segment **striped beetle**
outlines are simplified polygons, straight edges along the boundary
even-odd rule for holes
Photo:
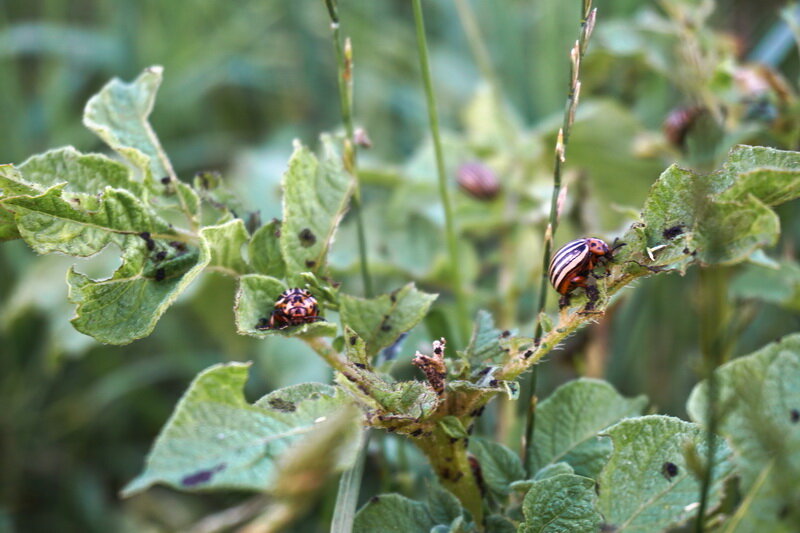
[[[613,251],[620,246],[612,248],[602,240],[595,238],[582,238],[571,241],[560,248],[553,256],[550,263],[548,274],[551,283],[557,292],[561,294],[560,307],[564,307],[569,304],[569,295],[576,287],[583,287],[586,291],[591,300],[596,293],[596,289],[587,285],[588,278],[601,260],[612,260]]]

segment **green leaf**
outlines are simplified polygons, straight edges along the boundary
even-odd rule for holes
[[[280,329],[258,329],[265,327],[274,309],[274,305],[280,294],[288,288],[279,280],[271,277],[258,274],[249,274],[240,277],[234,309],[237,333],[260,338],[276,334],[287,336],[335,336],[337,331],[336,324],[322,320],[306,324]]]
[[[358,366],[367,367],[371,367],[371,362],[366,353],[366,346],[364,342],[352,329],[345,325],[344,342],[344,348],[347,359]]]
[[[400,334],[411,329],[423,319],[437,295],[425,293],[417,290],[412,282],[390,294],[371,299],[365,299],[342,294],[340,301],[340,313],[342,322],[350,327],[366,342],[368,356],[374,356],[382,349],[392,344]]]
[[[128,167],[101,154],[82,154],[72,147],[68,146],[52,150],[32,157],[17,167],[27,181],[42,192],[57,184],[66,183],[65,190],[69,193],[79,193],[94,194],[100,192],[107,187],[126,189],[135,194],[139,194],[142,188],[140,183],[131,180]]]
[[[280,279],[284,277],[286,270],[280,246],[281,222],[275,219],[260,227],[253,235],[248,248],[249,256],[255,272]]]
[[[305,271],[319,272],[325,269],[327,254],[337,227],[346,210],[354,185],[352,177],[345,171],[340,157],[335,151],[329,138],[322,137],[323,153],[319,159],[307,148],[297,143],[283,180],[283,223],[281,228],[280,243],[289,276]]]
[[[186,288],[198,276],[208,263],[210,254],[207,242],[202,240],[197,250],[192,248],[179,252],[175,257],[156,263],[142,247],[127,249],[123,257],[123,263],[109,279],[94,280],[72,269],[68,272],[69,300],[77,305],[76,316],[71,321],[77,330],[108,344],[126,344],[150,334],[161,316]]]
[[[156,136],[149,123],[148,118],[153,108],[157,92],[162,80],[163,67],[153,66],[144,70],[133,83],[125,83],[115,77],[87,102],[84,112],[83,124],[96,134],[110,147],[116,151],[137,168],[143,171],[147,180],[158,179],[169,175],[169,164]]]
[[[534,482],[524,499],[522,508],[525,520],[518,529],[518,533],[574,533],[598,531],[602,518],[595,508],[596,504],[595,482],[591,479],[573,474],[562,474]]]
[[[36,251],[42,254],[57,252],[80,257],[92,256],[112,242],[124,250],[143,247],[145,243],[140,236],[144,231],[156,238],[169,239],[173,231],[167,223],[152,213],[132,194],[124,190],[107,188],[99,197],[86,197],[85,201],[77,197],[69,198],[65,193],[63,183],[52,187],[39,196],[17,196],[3,200],[3,207],[14,213],[18,229],[23,239]]]
[[[744,522],[755,520],[772,525],[763,530],[777,529],[791,523],[791,516],[782,516],[781,509],[793,510],[800,495],[797,481],[800,477],[800,373],[800,334],[792,334],[751,354],[723,365],[716,370],[717,392],[716,404],[719,410],[718,431],[726,437],[734,451],[734,458],[744,491],[753,491],[757,483],[762,486],[755,491],[759,504],[753,507],[754,516]],[[689,398],[687,409],[692,419],[705,424],[708,416],[708,382],[704,381],[697,385]],[[765,469],[770,472],[762,479]]]
[[[248,273],[250,269],[242,254],[243,247],[248,241],[250,237],[241,219],[235,219],[221,225],[206,227],[201,230],[201,235],[208,243],[211,255],[209,263],[210,267],[218,267],[234,275],[240,275]]]
[[[502,332],[494,327],[494,321],[491,314],[483,310],[478,311],[476,321],[470,342],[465,352],[465,356],[473,369],[483,364],[497,364],[503,361],[506,354],[500,341]]]
[[[373,497],[356,515],[353,529],[353,533],[427,533],[438,524],[431,515],[427,506],[423,503],[412,500],[398,494],[387,494]]]
[[[644,225],[635,225],[622,239],[629,244],[620,255],[622,261],[633,260],[649,266],[671,266],[683,270],[696,259],[706,264],[732,264],[742,261],[759,248],[776,243],[779,232],[779,219],[770,207],[800,196],[800,154],[761,147],[737,146],[730,151],[726,162],[720,170],[708,175],[698,175],[691,171],[672,166],[665,171],[654,185],[645,203],[642,218]],[[646,248],[661,247],[652,261],[646,254]]]
[[[501,444],[485,439],[475,437],[469,440],[469,449],[476,457],[481,467],[484,482],[493,495],[502,500],[509,494],[510,484],[514,482],[525,478],[525,471],[517,454]]]
[[[308,498],[321,489],[323,485],[332,474],[343,471],[353,465],[363,437],[361,411],[352,404],[328,414],[311,419],[304,415],[305,424],[312,423],[318,425],[314,430],[291,447],[291,451],[282,455],[277,462],[277,471],[269,489],[272,494],[285,498]],[[320,385],[311,389],[310,395],[320,398],[321,394],[315,390],[326,386]],[[301,406],[314,403],[301,398],[296,405]],[[298,416],[287,422],[290,426],[298,423]],[[321,403],[318,399],[315,406],[318,412]],[[334,396],[335,392],[328,395]]]
[[[510,135],[517,139],[520,135],[521,123],[519,118],[506,102],[499,102],[490,85],[485,83],[480,85],[466,107],[463,116],[467,139],[476,148],[501,152],[510,148],[508,144]]]
[[[700,482],[692,474],[686,463],[684,452],[687,446],[695,447],[700,457],[706,457],[706,432],[697,425],[670,417],[653,415],[621,421],[606,431],[613,441],[613,452],[599,477],[599,509],[609,527],[620,532],[646,532],[661,531],[684,523],[695,515],[699,506]],[[724,480],[732,471],[729,448],[721,441],[715,447],[713,475],[709,489],[709,509],[713,509],[720,500]]]
[[[642,396],[630,399],[623,397],[608,383],[592,379],[578,379],[560,387],[536,408],[536,428],[533,445],[529,447],[528,452],[532,472],[562,461],[569,463],[578,474],[594,478],[602,467],[612,448],[608,439],[597,435],[604,429],[624,418],[639,415],[648,401]]]
[[[468,432],[460,420],[456,417],[448,414],[438,421],[438,425],[441,427],[445,434],[452,438],[460,439],[461,438],[468,438]]]
[[[308,446],[312,448],[331,435],[329,425],[326,430],[322,418],[332,417],[350,402],[341,390],[327,385],[305,384],[273,392],[254,404],[248,404],[243,395],[249,364],[230,363],[210,367],[198,375],[180,401],[158,437],[147,459],[145,470],[125,487],[122,495],[129,496],[158,483],[184,490],[229,489],[264,491],[272,489],[279,474],[295,467],[292,459],[283,452]],[[342,469],[348,465],[352,455],[346,448],[336,445],[337,453],[327,455],[332,469]],[[336,436],[336,441],[360,438],[360,429],[351,435],[352,429]]]
[[[775,304],[794,311],[800,311],[800,265],[790,260],[780,260],[775,268],[767,267],[760,264],[748,264],[743,267],[732,281],[730,287],[731,294],[741,299],[753,299]]]

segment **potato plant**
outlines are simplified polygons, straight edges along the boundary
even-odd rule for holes
[[[345,112],[345,131],[321,135],[316,148],[297,143],[282,176],[282,218],[262,222],[229,190],[223,177],[207,171],[185,181],[176,174],[149,121],[162,80],[162,69],[154,65],[130,83],[114,79],[86,103],[84,123],[115,155],[83,153],[70,146],[35,155],[19,165],[0,165],[0,238],[24,240],[36,253],[88,258],[113,250],[120,261],[114,271],[96,278],[72,267],[66,274],[74,329],[103,343],[122,346],[150,335],[167,309],[200,278],[214,271],[237,281],[231,299],[237,333],[252,337],[286,336],[308,344],[333,370],[332,383],[304,383],[269,392],[251,404],[244,396],[250,363],[220,363],[197,373],[156,439],[140,473],[121,490],[125,498],[159,484],[183,491],[247,491],[266,496],[227,527],[247,522],[246,531],[277,531],[306,509],[327,478],[357,467],[369,433],[390,432],[413,444],[428,460],[432,479],[426,494],[413,499],[397,494],[373,494],[354,516],[335,517],[343,530],[425,532],[663,531],[693,523],[708,531],[792,531],[800,521],[800,335],[790,335],[745,356],[711,367],[688,399],[689,421],[658,414],[645,396],[625,397],[605,381],[583,378],[566,383],[534,407],[535,425],[519,455],[477,428],[488,405],[519,399],[521,377],[556,354],[558,346],[583,326],[596,321],[640,279],[699,267],[708,271],[759,260],[780,235],[780,220],[774,208],[800,196],[800,152],[736,144],[719,167],[703,173],[672,164],[660,174],[630,226],[607,239],[621,244],[610,262],[594,270],[590,291],[576,290],[568,306],[534,313],[530,320],[539,326],[531,336],[506,328],[516,297],[512,289],[492,300],[473,287],[481,259],[477,246],[449,228],[444,239],[414,210],[449,208],[428,183],[404,188],[389,174],[359,167],[353,119]],[[551,252],[560,209],[546,211],[546,201],[528,193],[519,212],[534,204],[545,207],[530,220],[505,216],[499,205],[464,199],[445,221],[493,236],[534,227],[548,237],[535,251],[547,258]],[[514,165],[532,145],[511,114],[496,133],[473,128],[473,151]],[[275,327],[269,323],[280,295],[289,288],[304,288],[318,301],[320,319]],[[575,54],[567,114],[556,141],[556,167],[563,165],[578,102],[579,64],[592,30],[584,20]],[[375,251],[377,232],[393,246],[395,211],[410,225],[401,239],[432,242],[447,251],[444,265],[421,245],[416,256],[394,257],[392,250]],[[351,208],[358,212],[344,229],[362,242],[362,285],[347,260],[333,261],[341,222]],[[362,201],[360,186],[369,180],[388,183],[400,192],[383,211]],[[346,82],[353,57],[334,27],[342,74],[342,103],[345,110],[352,96]],[[430,152],[416,164],[421,169],[435,161],[440,179],[446,172],[441,140],[434,134]],[[431,333],[430,346],[417,350],[402,343],[408,332],[423,323]],[[526,282],[547,275],[539,255],[512,249],[511,257],[528,256]],[[474,112],[507,114],[491,89],[474,103]],[[392,375],[394,359],[410,360],[420,371],[413,380]],[[505,187],[525,190],[524,180],[511,171]],[[557,180],[552,203],[563,202],[566,189]],[[469,179],[490,179],[480,167],[471,167]],[[517,265],[494,265],[514,278]],[[382,281],[399,277],[408,281],[389,287]],[[443,149],[466,146],[456,139]]]

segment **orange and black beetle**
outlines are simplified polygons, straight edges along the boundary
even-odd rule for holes
[[[603,240],[595,238],[582,238],[570,242],[561,247],[553,256],[549,266],[548,275],[551,283],[557,292],[562,295],[561,306],[568,305],[568,294],[578,287],[587,288],[587,282],[590,275],[602,259],[611,260],[615,249],[619,247],[611,248]]]
[[[316,300],[308,290],[297,288],[293,288],[285,291],[281,294],[274,304],[274,308],[265,327],[259,327],[259,329],[283,329],[291,326],[295,326],[313,322],[324,319],[319,316],[319,308]]]

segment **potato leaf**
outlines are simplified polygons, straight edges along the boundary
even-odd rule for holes
[[[311,448],[318,437],[324,439],[335,436],[336,452],[323,455],[333,470],[342,470],[352,462],[353,454],[347,451],[351,443],[356,447],[360,439],[360,429],[354,426],[348,431],[338,432],[324,426],[325,421],[350,403],[344,394],[335,387],[319,384],[305,384],[276,391],[253,404],[248,404],[243,395],[249,364],[229,363],[210,367],[198,375],[180,401],[156,441],[147,459],[145,470],[122,490],[125,496],[140,492],[157,483],[184,490],[201,490],[215,488],[268,491],[281,473],[299,468],[293,461],[284,459],[284,453],[302,443]],[[290,492],[291,487],[281,486],[282,493]],[[340,445],[345,440],[348,446]]]

